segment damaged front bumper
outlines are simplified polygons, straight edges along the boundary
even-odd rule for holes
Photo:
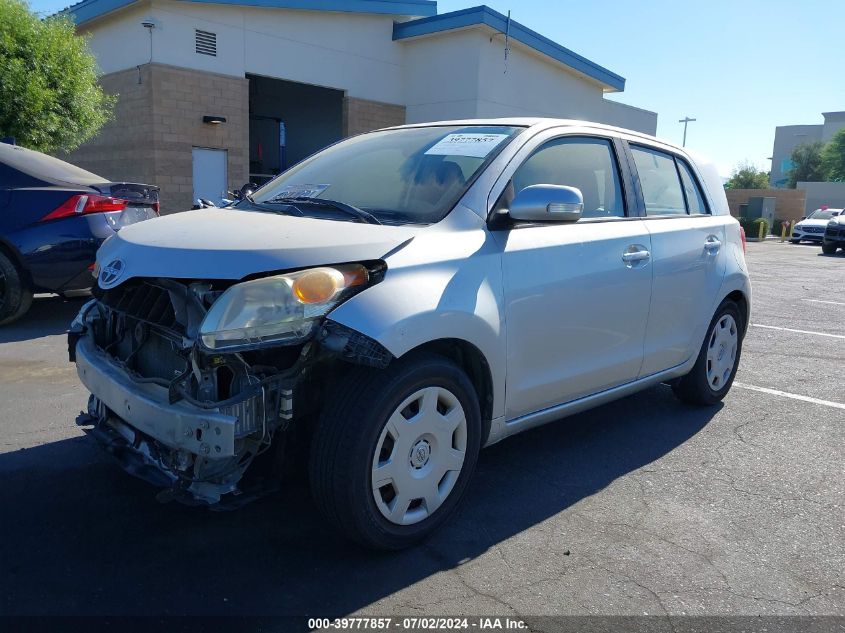
[[[76,345],[76,361],[79,378],[92,394],[115,415],[131,422],[136,429],[175,450],[182,450],[199,455],[211,455],[215,457],[232,457],[235,453],[235,430],[238,423],[238,417],[213,410],[204,410],[182,401],[174,404],[168,404],[168,389],[153,383],[140,384],[129,377],[127,373],[110,360],[106,354],[98,350],[88,337],[79,339]]]
[[[224,407],[202,408],[182,400],[172,404],[168,400],[168,388],[153,383],[139,383],[96,346],[90,337],[69,333],[79,378],[92,394],[87,417],[80,417],[80,425],[109,452],[117,458],[126,471],[160,487],[171,488],[169,496],[183,501],[216,504],[228,493],[239,494],[238,483],[252,458],[261,448],[261,441],[250,440],[249,435],[255,431],[247,421],[255,419],[253,413],[275,405],[278,401],[280,415],[285,416],[291,406],[291,389],[278,385],[282,397],[267,403],[267,390]],[[268,428],[258,429],[261,438],[268,441]],[[266,417],[264,413],[255,413],[260,418]]]
[[[338,371],[337,363],[385,367],[393,357],[375,341],[336,323],[325,322],[312,340],[295,349],[287,347],[262,352],[262,357],[250,358],[249,354],[202,355],[190,339],[156,338],[153,355],[144,351],[144,344],[154,341],[153,324],[133,319],[93,300],[83,308],[68,332],[69,358],[76,363],[80,380],[91,393],[87,415],[80,416],[78,424],[121,463],[126,471],[166,490],[158,494],[161,500],[173,499],[194,505],[205,504],[220,509],[236,506],[279,487],[279,477],[244,477],[258,456],[266,452],[274,470],[303,426],[307,428]],[[149,370],[151,358],[175,355],[183,358],[183,366],[171,361],[160,363],[158,376],[144,377],[137,369]],[[232,388],[220,394],[221,370]],[[267,364],[279,353],[287,354],[275,367]],[[294,427],[294,401],[298,402],[296,423]],[[227,367],[244,373],[237,378]],[[163,367],[175,377],[166,380]],[[128,345],[121,354],[119,345]]]

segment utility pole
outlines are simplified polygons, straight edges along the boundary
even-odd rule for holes
[[[678,122],[684,124],[683,143],[681,145],[685,147],[687,132],[687,127],[688,123],[696,121],[696,118],[689,118],[688,116]]]

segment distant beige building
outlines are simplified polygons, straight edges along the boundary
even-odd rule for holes
[[[249,181],[262,182],[315,151],[346,136],[386,126],[443,119],[524,115],[587,119],[654,134],[658,115],[605,98],[605,94],[624,91],[625,79],[485,6],[438,15],[435,1],[421,0],[85,0],[67,9],[90,44],[104,73],[101,81],[106,90],[119,95],[114,119],[96,138],[71,155],[69,159],[110,179],[150,182],[161,186],[164,211],[188,208],[197,197],[214,198]]]
[[[839,182],[797,182],[797,190],[805,192],[806,199],[804,215],[807,215],[813,211],[822,207],[835,208],[845,208],[845,183]]]
[[[845,111],[823,113],[824,123],[813,125],[799,125],[777,126],[775,134],[769,183],[771,187],[782,188],[788,185],[788,173],[792,168],[791,154],[794,148],[799,145],[819,141],[826,142],[840,129],[845,128]]]

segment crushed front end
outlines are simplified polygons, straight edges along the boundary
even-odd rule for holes
[[[321,317],[292,336],[268,337],[266,329],[231,346],[224,335],[218,350],[203,343],[203,325],[213,305],[234,285],[230,282],[148,279],[133,279],[110,289],[95,288],[94,299],[85,305],[68,332],[70,360],[76,362],[79,377],[91,393],[87,414],[78,419],[83,428],[120,461],[126,471],[165,489],[159,498],[220,507],[237,504],[278,487],[281,461],[289,458],[290,446],[300,446],[319,410],[322,390],[329,388],[349,362],[380,367],[388,365],[392,356],[376,342]],[[379,274],[378,267],[371,267],[368,274]]]

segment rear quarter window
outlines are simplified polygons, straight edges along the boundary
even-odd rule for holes
[[[693,215],[710,213],[708,206],[696,179],[690,168],[686,162],[676,157],[676,161],[681,178],[681,182],[688,206],[689,213]]]

